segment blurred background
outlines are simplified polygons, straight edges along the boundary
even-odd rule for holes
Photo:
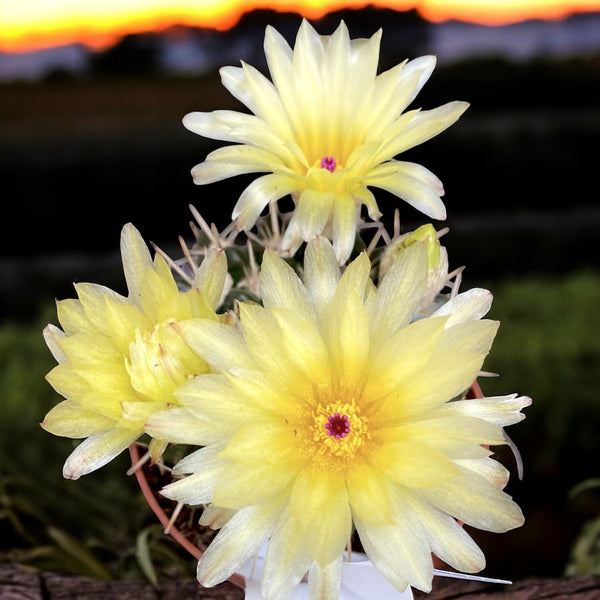
[[[42,378],[54,364],[40,336],[44,323],[55,321],[54,298],[73,297],[72,281],[94,281],[124,292],[118,247],[121,226],[131,220],[146,239],[176,254],[177,236],[191,237],[189,203],[221,228],[228,223],[231,207],[252,176],[201,187],[194,186],[188,171],[218,144],[186,132],[180,120],[189,111],[240,107],[220,85],[217,68],[244,60],[265,70],[262,42],[267,22],[292,41],[302,16],[282,3],[236,5],[196,3],[196,12],[162,13],[157,2],[131,2],[131,12],[122,15],[129,2],[77,3],[75,17],[66,10],[74,3],[25,0],[14,6],[0,5],[0,171],[3,233],[0,244],[0,559],[50,570],[112,578],[146,577],[153,580],[194,575],[193,563],[166,538],[145,505],[132,478],[126,476],[127,456],[76,483],[61,480],[62,463],[75,443],[45,434],[37,424],[59,399]],[[597,199],[600,69],[600,2],[524,2],[414,2],[376,6],[326,3],[296,4],[322,34],[331,33],[343,18],[353,37],[369,36],[383,27],[381,69],[423,54],[436,53],[439,65],[413,105],[427,109],[457,99],[472,103],[457,125],[402,157],[428,166],[445,182],[449,232],[444,238],[453,268],[465,265],[462,289],[484,285],[496,295],[492,315],[503,322],[485,368],[501,376],[480,382],[486,395],[516,392],[534,397],[525,422],[508,431],[524,455],[524,479],[519,482],[511,453],[499,448],[499,457],[515,475],[508,489],[527,514],[525,527],[505,535],[472,534],[487,552],[489,575],[509,578],[600,571],[600,477],[598,470],[600,331],[600,257],[598,252],[600,213]],[[377,197],[388,223],[398,205],[404,232],[425,222],[413,209],[379,192]]]

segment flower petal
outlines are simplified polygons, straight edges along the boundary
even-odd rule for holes
[[[324,567],[341,555],[351,532],[352,521],[346,488],[343,477],[334,473],[328,473],[326,478],[318,471],[310,469],[304,469],[297,476],[290,495],[290,509],[292,516],[298,520],[304,533],[304,542],[311,555],[320,566]]]
[[[298,522],[289,514],[289,510],[284,510],[270,540],[264,563],[264,569],[262,577],[262,586],[263,596],[269,598],[287,598],[295,587],[299,584],[313,562],[303,543],[302,532]]]
[[[298,224],[298,229],[303,239],[307,241],[311,239],[322,232],[328,220],[335,197],[332,192],[321,192],[308,188],[301,192],[293,218]]]
[[[320,566],[317,562],[313,562],[309,570],[308,582],[309,586],[309,596],[310,600],[326,600],[340,597],[342,566],[342,557],[340,556],[324,567]]]
[[[113,428],[106,431],[92,435],[79,444],[66,460],[63,469],[63,476],[67,479],[77,479],[81,476],[95,471],[109,462],[135,441],[143,432],[142,428],[131,429]]]
[[[432,218],[439,219],[446,219],[445,207],[440,197],[444,192],[438,179],[428,170],[420,165],[413,163],[394,161],[396,169],[393,175],[379,176],[377,169],[362,180],[365,184],[375,186],[385,190],[399,197],[418,210]],[[384,166],[389,166],[388,162]]]
[[[381,148],[376,158],[377,162],[382,162],[395,156],[428,140],[442,132],[456,122],[469,106],[467,102],[453,101],[431,110],[415,112],[405,126],[398,128],[394,136],[385,146]]]
[[[485,558],[481,550],[465,530],[455,519],[439,510],[427,502],[419,499],[418,494],[405,494],[406,499],[415,515],[423,525],[423,530],[433,553],[446,563],[450,565],[459,571],[472,573],[481,571],[485,566]]]
[[[445,330],[435,351],[427,365],[420,371],[402,381],[402,393],[407,411],[416,413],[427,410],[439,404],[446,402],[464,392],[474,380],[490,348],[498,327],[498,322],[484,320],[460,323]],[[435,386],[430,385],[429,381],[436,381]]]
[[[217,455],[222,447],[218,444],[211,447],[202,448],[178,463],[175,468],[175,473],[180,474],[192,470],[196,472],[165,486],[160,493],[167,498],[193,506],[204,504],[212,501],[214,489],[223,472],[224,467],[228,464],[228,460]]]
[[[415,243],[400,254],[379,284],[377,291],[377,304],[370,313],[374,341],[380,344],[382,340],[388,339],[397,331],[408,324],[415,313],[426,285],[428,268],[426,247],[423,243]]]
[[[70,400],[64,400],[52,408],[46,415],[42,423],[40,424],[43,429],[55,435],[77,439],[100,433],[109,429],[115,425],[114,420],[103,416],[94,411],[88,410],[82,407],[78,404]]]
[[[261,177],[255,180],[245,189],[234,207],[232,214],[232,219],[237,219],[240,228],[244,230],[250,229],[255,223],[265,207],[271,202],[274,202],[296,190],[299,187],[297,181],[289,176],[278,174],[269,174]]]
[[[129,297],[137,303],[141,294],[146,269],[154,267],[149,251],[138,230],[131,223],[127,223],[123,228],[121,232],[121,252],[125,277],[129,293]]]
[[[323,237],[318,237],[308,243],[305,253],[304,274],[305,285],[320,322],[323,327],[327,308],[333,297],[340,277],[340,271],[333,248],[328,240]]]
[[[414,322],[398,331],[389,339],[379,346],[373,349],[370,359],[370,373],[365,389],[365,396],[372,398],[389,398],[388,404],[391,411],[387,418],[400,418],[404,416],[400,410],[392,391],[398,387],[404,379],[425,366],[433,354],[444,330],[445,318],[427,318]],[[380,408],[386,408],[386,403],[382,403]]]
[[[456,477],[445,482],[439,486],[420,490],[421,494],[436,507],[469,525],[488,531],[499,533],[521,526],[524,520],[521,510],[512,499],[477,473],[465,469]]]
[[[389,491],[381,474],[374,468],[366,464],[354,466],[348,473],[347,480],[347,487],[351,507],[354,515],[370,525],[383,525],[393,523]]]
[[[403,592],[408,584],[427,592],[431,590],[431,584],[433,573],[433,566],[428,543],[422,527],[410,510],[406,510],[404,515],[398,518],[394,525],[375,526],[366,523],[359,518],[355,518],[356,528],[365,551],[375,566],[394,587]]]
[[[220,442],[227,438],[230,430],[222,424],[216,425],[210,422],[201,420],[193,416],[191,412],[184,408],[172,408],[167,410],[155,413],[146,419],[144,428],[147,433],[155,438],[173,443],[202,446]]]
[[[298,276],[288,264],[271,251],[265,251],[260,276],[260,288],[264,307],[268,310],[276,308],[285,308],[290,309],[309,321],[315,324],[316,316],[305,287]]]
[[[260,504],[241,509],[233,515],[210,544],[198,563],[197,576],[200,583],[205,587],[211,587],[222,582],[230,576],[256,552],[270,533],[281,509],[281,501],[277,499],[267,504]]]
[[[272,313],[279,325],[282,346],[288,359],[301,370],[304,377],[314,381],[318,381],[320,386],[331,384],[331,366],[326,346],[318,329],[310,322],[289,309],[272,309]]]
[[[226,371],[232,366],[252,369],[255,365],[249,353],[245,347],[243,337],[240,331],[231,326],[205,319],[195,319],[178,324],[186,341],[193,350],[201,357],[216,371]]]
[[[359,210],[353,197],[349,193],[336,196],[333,209],[333,247],[339,264],[344,264],[350,256],[355,243],[356,231]]]
[[[429,445],[418,442],[414,439],[407,442],[399,442],[383,444],[373,452],[371,458],[373,466],[389,480],[396,482],[411,488],[423,488],[437,485],[456,476],[458,471],[454,464],[442,453],[436,450]]]
[[[436,60],[435,56],[423,56],[410,61],[406,61],[378,75],[375,81],[369,125],[368,130],[371,137],[375,139],[384,136],[386,127],[403,112],[414,99],[429,78],[435,66]]]
[[[524,396],[517,397],[517,393],[512,395],[480,398],[453,402],[442,407],[445,414],[450,415],[461,415],[478,418],[490,423],[503,427],[515,424],[523,420],[526,416],[520,412],[524,408],[530,406],[532,402],[531,398]]]
[[[62,349],[59,342],[66,337],[65,333],[53,324],[48,324],[43,331],[43,336],[46,343],[55,360],[59,363],[65,362],[69,358]]]
[[[478,320],[485,316],[490,310],[493,298],[492,294],[487,290],[479,288],[473,288],[452,298],[430,316],[434,317],[448,315],[449,317],[445,327],[450,327],[455,324],[469,320]]]

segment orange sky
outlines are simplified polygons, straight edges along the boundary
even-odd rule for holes
[[[82,42],[94,48],[100,49],[114,43],[122,34],[163,28],[175,24],[184,24],[213,27],[224,29],[234,24],[242,13],[253,8],[271,8],[283,11],[294,10],[310,18],[316,18],[331,10],[346,7],[359,7],[367,4],[364,0],[107,0],[9,0],[0,2],[0,51],[20,51],[60,44]],[[404,10],[416,7],[423,16],[433,21],[441,21],[451,18],[489,24],[499,24],[517,21],[526,18],[560,18],[574,12],[600,11],[600,0],[373,0],[371,4]]]

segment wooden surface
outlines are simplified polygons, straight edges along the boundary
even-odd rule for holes
[[[81,577],[35,572],[18,565],[4,564],[0,566],[0,600],[204,600],[243,600],[243,591],[234,585],[227,583],[211,589],[204,589],[193,580],[163,583],[156,588],[146,582],[104,582]],[[560,579],[526,579],[507,586],[446,579],[435,579],[433,592],[428,595],[415,591],[415,600],[524,600],[600,600],[600,576],[586,575]]]

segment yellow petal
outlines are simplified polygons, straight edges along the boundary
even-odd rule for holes
[[[339,264],[345,263],[351,254],[355,241],[359,208],[351,194],[341,194],[336,197],[333,209],[333,247]]]
[[[241,425],[258,418],[264,418],[264,407],[263,403],[256,402],[250,393],[240,394],[232,384],[231,379],[221,374],[204,374],[191,379],[177,388],[174,393],[179,402],[196,418],[217,424],[229,422],[232,431]],[[263,389],[255,396],[261,401],[265,396]]]
[[[107,299],[105,315],[109,335],[122,355],[128,355],[130,343],[135,340],[135,334],[136,330],[143,331],[148,331],[153,325],[140,309],[137,305],[117,303]]]
[[[482,365],[484,359],[488,352],[498,327],[498,322],[484,320],[482,321],[469,321],[456,325],[445,330],[435,351],[427,365],[420,371],[405,380],[402,385],[402,392],[406,408],[410,412],[416,412],[430,408],[447,401],[459,395],[471,385]]]
[[[415,440],[427,444],[449,457],[476,458],[480,456],[479,447],[484,444],[496,445],[505,443],[502,428],[498,426],[479,419],[461,416],[446,416],[443,410],[447,405],[443,405],[438,409],[427,414],[425,418],[418,418],[413,422],[406,423],[396,429],[396,434],[406,439]]]
[[[224,581],[244,563],[254,555],[270,533],[282,507],[280,499],[276,499],[272,503],[254,505],[237,511],[224,526],[209,546],[198,563],[197,574],[198,579],[204,587],[211,587]]]
[[[467,102],[454,101],[428,111],[421,111],[413,115],[408,125],[401,130],[378,155],[378,162],[385,160],[420,144],[439,134],[456,122],[469,106]]]
[[[341,555],[323,567],[317,562],[313,562],[310,568],[308,577],[309,593],[310,600],[327,600],[339,597],[341,588],[342,570],[342,558]]]
[[[114,426],[114,420],[105,417],[93,411],[87,410],[83,408],[78,404],[69,400],[65,400],[52,408],[47,414],[41,424],[42,428],[55,435],[77,439],[82,438],[102,432],[107,430]]]
[[[293,469],[294,463],[301,464],[302,460],[295,451],[294,434],[292,428],[284,423],[273,420],[249,423],[237,430],[222,452],[222,456],[226,457],[237,463],[249,466],[261,465],[265,467],[272,465],[282,468],[284,461],[287,468]]]
[[[380,410],[386,410],[388,419],[403,418],[399,397],[392,392],[401,388],[403,380],[424,367],[430,359],[436,348],[445,326],[446,317],[422,319],[415,322],[400,330],[384,343],[373,349],[370,358],[370,373],[364,392],[365,396],[374,400],[388,398],[388,402],[380,404]]]
[[[459,525],[455,519],[439,510],[426,501],[421,500],[417,494],[408,494],[404,493],[404,497],[414,512],[414,514],[423,525],[423,530],[434,554],[458,571],[472,573],[480,571],[485,567],[485,558],[482,552],[463,527]]]
[[[222,442],[230,436],[230,430],[224,425],[219,426],[212,423],[195,418],[186,408],[173,408],[152,414],[145,420],[144,429],[151,437],[174,443],[202,446]]]
[[[280,174],[269,174],[258,178],[248,185],[248,187],[243,191],[234,208],[232,214],[232,219],[237,220],[240,229],[245,230],[252,228],[266,206],[271,202],[275,202],[281,198],[297,190],[299,186],[298,182],[293,178],[288,175]]]
[[[87,319],[94,326],[95,330],[105,335],[109,334],[106,321],[106,302],[107,298],[117,303],[125,304],[128,302],[126,298],[104,286],[90,283],[79,283],[74,285]]]
[[[46,379],[55,390],[64,397],[80,403],[85,395],[90,392],[90,386],[72,367],[68,362],[59,364],[55,367],[46,375]]]
[[[260,276],[260,285],[263,304],[266,309],[281,308],[289,308],[311,322],[316,323],[316,316],[306,290],[300,279],[293,269],[273,252],[265,251]]]
[[[129,429],[113,428],[106,431],[92,435],[79,444],[67,459],[63,468],[63,476],[68,479],[77,479],[81,476],[96,470],[108,463],[136,440],[143,432],[142,428]]]
[[[138,230],[131,223],[127,223],[122,229],[121,234],[121,252],[125,277],[127,284],[130,299],[137,303],[141,293],[144,276],[148,268],[152,268],[153,263],[149,251]]]
[[[459,471],[445,455],[426,444],[412,440],[405,442],[398,442],[385,444],[374,450],[371,456],[372,463],[383,475],[391,480],[411,488],[420,488],[438,485],[456,476]]]
[[[304,240],[309,240],[322,232],[328,220],[335,196],[332,192],[319,191],[308,188],[301,192],[296,209],[292,218],[298,223],[298,227],[300,234]]]
[[[523,420],[526,416],[520,412],[524,408],[530,406],[532,402],[531,398],[524,396],[518,397],[516,393],[511,395],[492,397],[453,402],[444,407],[444,413],[448,415],[461,415],[474,417],[478,419],[482,419],[490,423],[503,427],[515,424]]]
[[[394,525],[375,526],[364,522],[359,517],[355,519],[356,528],[365,551],[376,567],[393,586],[400,590],[405,590],[407,583],[424,591],[430,591],[433,572],[433,566],[428,543],[421,524],[410,511],[405,509]],[[398,507],[398,513],[404,506],[400,503]]]
[[[288,168],[279,156],[268,150],[248,145],[236,145],[219,148],[208,154],[205,161],[193,167],[191,173],[195,184],[201,185],[213,183],[237,175],[258,172],[269,172]]]
[[[161,490],[161,494],[173,500],[195,506],[211,502],[214,488],[222,474],[224,467],[228,464],[228,460],[218,456],[221,447],[218,443],[213,446],[202,448],[189,455],[177,464],[174,471],[178,475],[192,471],[197,471],[186,477],[174,481]]]
[[[279,325],[282,346],[289,360],[302,371],[305,377],[321,385],[331,385],[331,366],[326,346],[318,329],[314,325],[291,310],[283,309],[272,309],[272,313]]]
[[[435,66],[436,60],[435,56],[423,56],[410,61],[405,61],[377,76],[374,87],[372,112],[368,121],[370,136],[376,138],[384,135],[386,127],[406,109],[422,88],[430,76]]]
[[[66,335],[80,332],[97,333],[97,328],[92,324],[87,316],[80,300],[74,299],[66,299],[57,302],[57,314],[61,325]]]
[[[302,579],[310,567],[312,560],[303,543],[302,531],[297,521],[289,514],[289,510],[284,510],[279,521],[276,525],[267,550],[262,578],[262,588],[264,596],[270,598],[287,598]]]
[[[215,310],[220,304],[222,299],[226,278],[228,273],[227,266],[227,260],[225,252],[220,249],[214,249],[209,252],[200,265],[194,279],[194,288],[198,289],[206,300],[211,309]],[[193,316],[201,316],[198,313]]]
[[[524,520],[521,510],[511,498],[480,475],[468,470],[463,470],[458,476],[445,482],[439,486],[420,490],[426,499],[443,511],[464,522],[477,528],[492,532],[501,533],[522,525]]]
[[[446,218],[446,209],[440,197],[443,193],[443,189],[438,185],[432,185],[432,173],[419,165],[412,163],[404,163],[396,162],[397,168],[395,173],[386,177],[368,178],[364,179],[366,184],[375,186],[399,197],[418,210],[431,218],[442,220]]]
[[[43,336],[46,343],[53,356],[59,364],[68,360],[68,356],[65,354],[60,345],[61,340],[67,336],[62,330],[51,324],[48,324],[43,331]]]
[[[479,288],[473,288],[452,298],[436,311],[431,316],[441,316],[448,315],[448,319],[446,327],[450,327],[460,322],[468,320],[475,320],[483,318],[490,310],[493,298],[491,293],[487,290]]]
[[[347,481],[347,486],[350,503],[353,513],[366,523],[373,525],[391,524],[393,520],[388,489],[381,474],[367,464],[353,466],[348,472]]]
[[[335,364],[339,380],[345,385],[352,387],[364,381],[370,348],[369,326],[366,312],[361,300],[356,292],[349,293],[340,309],[341,311],[330,326],[331,333],[330,344],[331,353]],[[337,306],[334,301],[333,307]]]
[[[323,325],[326,311],[334,295],[340,276],[340,270],[330,242],[325,237],[318,237],[308,243],[305,253],[304,272],[305,285],[322,327]]]
[[[289,488],[295,474],[286,461],[279,464],[257,464],[253,466],[237,463],[231,463],[226,466],[215,488],[213,499],[214,503],[225,508],[240,509],[250,505],[262,504],[271,502],[285,490]],[[241,494],[240,490],[245,490]]]
[[[198,523],[203,526],[207,526],[214,530],[222,528],[235,513],[234,509],[225,509],[211,504],[211,505],[205,507],[199,520]]]
[[[304,532],[305,543],[312,557],[323,568],[341,555],[348,540],[351,532],[351,516],[347,492],[344,479],[341,475],[329,472],[325,478],[321,472],[305,469],[296,477],[290,497],[290,509],[292,516],[298,520]]]
[[[423,243],[415,243],[400,254],[386,274],[377,289],[377,303],[370,315],[372,325],[373,337],[379,344],[390,338],[397,331],[408,324],[415,313],[426,285],[428,268],[426,247]]]
[[[254,368],[254,363],[248,351],[245,347],[243,337],[240,331],[233,327],[206,319],[196,319],[180,323],[179,325],[187,344],[216,371],[227,371],[232,365],[250,369]]]
[[[269,364],[269,370],[274,378],[285,381],[295,377],[295,363],[290,360],[281,341],[281,331],[277,321],[272,313],[257,305],[247,304],[240,304],[240,320],[246,344],[256,364],[261,365]]]

